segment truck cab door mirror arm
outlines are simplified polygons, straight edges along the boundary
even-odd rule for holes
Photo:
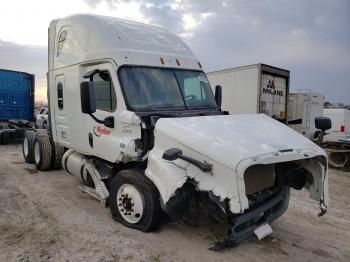
[[[193,158],[182,155],[182,151],[180,149],[176,148],[172,148],[167,150],[163,153],[163,154],[162,158],[166,160],[171,161],[175,160],[179,158],[188,162],[196,166],[201,170],[204,172],[210,172],[212,169],[212,165],[209,164],[205,162],[204,163]]]

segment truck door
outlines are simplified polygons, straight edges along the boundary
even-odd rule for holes
[[[260,112],[268,115],[283,122],[287,121],[286,120],[286,104],[287,80],[286,78],[266,73],[263,73],[261,77],[260,104]]]
[[[119,142],[118,137],[119,137],[118,128],[120,120],[117,114],[117,94],[116,90],[120,92],[118,83],[116,73],[112,65],[108,63],[105,63],[94,66],[90,66],[86,68],[86,72],[91,72],[97,69],[97,72],[90,76],[90,80],[93,84],[96,100],[96,112],[92,114],[99,120],[103,120],[111,116],[114,120],[114,127],[108,127],[103,124],[97,122],[90,116],[85,114],[81,115],[84,119],[85,127],[82,133],[83,135],[82,139],[84,146],[91,155],[94,155],[107,160],[112,161],[116,159],[120,152]]]
[[[65,145],[69,146],[71,142],[71,131],[69,123],[68,125],[69,118],[67,112],[69,111],[64,102],[68,100],[63,98],[68,95],[65,91],[65,78],[64,74],[60,74],[55,76],[55,87],[52,91],[54,92],[56,100],[50,101],[50,110],[54,110],[55,119],[56,123],[55,127],[50,128],[56,128],[57,137],[59,142]]]

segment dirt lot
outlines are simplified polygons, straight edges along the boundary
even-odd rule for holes
[[[350,261],[350,174],[331,170],[330,181],[331,206],[328,213],[322,218],[317,217],[318,204],[308,198],[307,191],[293,191],[289,209],[281,218],[272,224],[274,232],[272,236],[259,242],[254,236],[237,247],[218,252],[213,252],[206,249],[216,240],[217,233],[205,227],[190,227],[182,223],[163,222],[159,232],[143,233],[126,228],[112,220],[109,209],[102,207],[99,202],[81,192],[77,187],[80,183],[80,179],[66,174],[63,170],[46,172],[37,172],[33,166],[24,163],[20,145],[0,146],[0,261],[236,261],[272,261],[290,260],[295,261]]]

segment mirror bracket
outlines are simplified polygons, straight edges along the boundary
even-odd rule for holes
[[[180,159],[184,160],[194,165],[204,172],[211,172],[212,170],[212,165],[204,161],[204,162],[199,161],[190,157],[189,157],[182,155],[182,151],[180,149],[176,148],[170,148],[164,152],[162,158],[169,161],[173,161],[179,158]]]
[[[97,117],[92,114],[88,114],[98,123],[103,124],[107,127],[112,128],[114,128],[114,117],[110,116],[111,117],[107,117],[103,120],[98,119]]]

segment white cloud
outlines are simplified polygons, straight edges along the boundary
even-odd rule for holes
[[[0,30],[0,39],[26,45],[47,45],[47,29],[51,20],[77,13],[93,13],[103,15],[112,16],[131,19],[139,21],[147,22],[140,11],[140,5],[135,1],[130,1],[129,3],[123,2],[119,3],[117,8],[111,8],[106,1],[96,1],[95,8],[88,4],[82,0],[61,0],[57,1],[51,0],[13,0],[9,1],[1,1]]]
[[[191,14],[184,14],[182,17],[182,18],[184,25],[184,29],[187,30],[192,29],[196,27],[197,27],[200,22],[195,19]]]

